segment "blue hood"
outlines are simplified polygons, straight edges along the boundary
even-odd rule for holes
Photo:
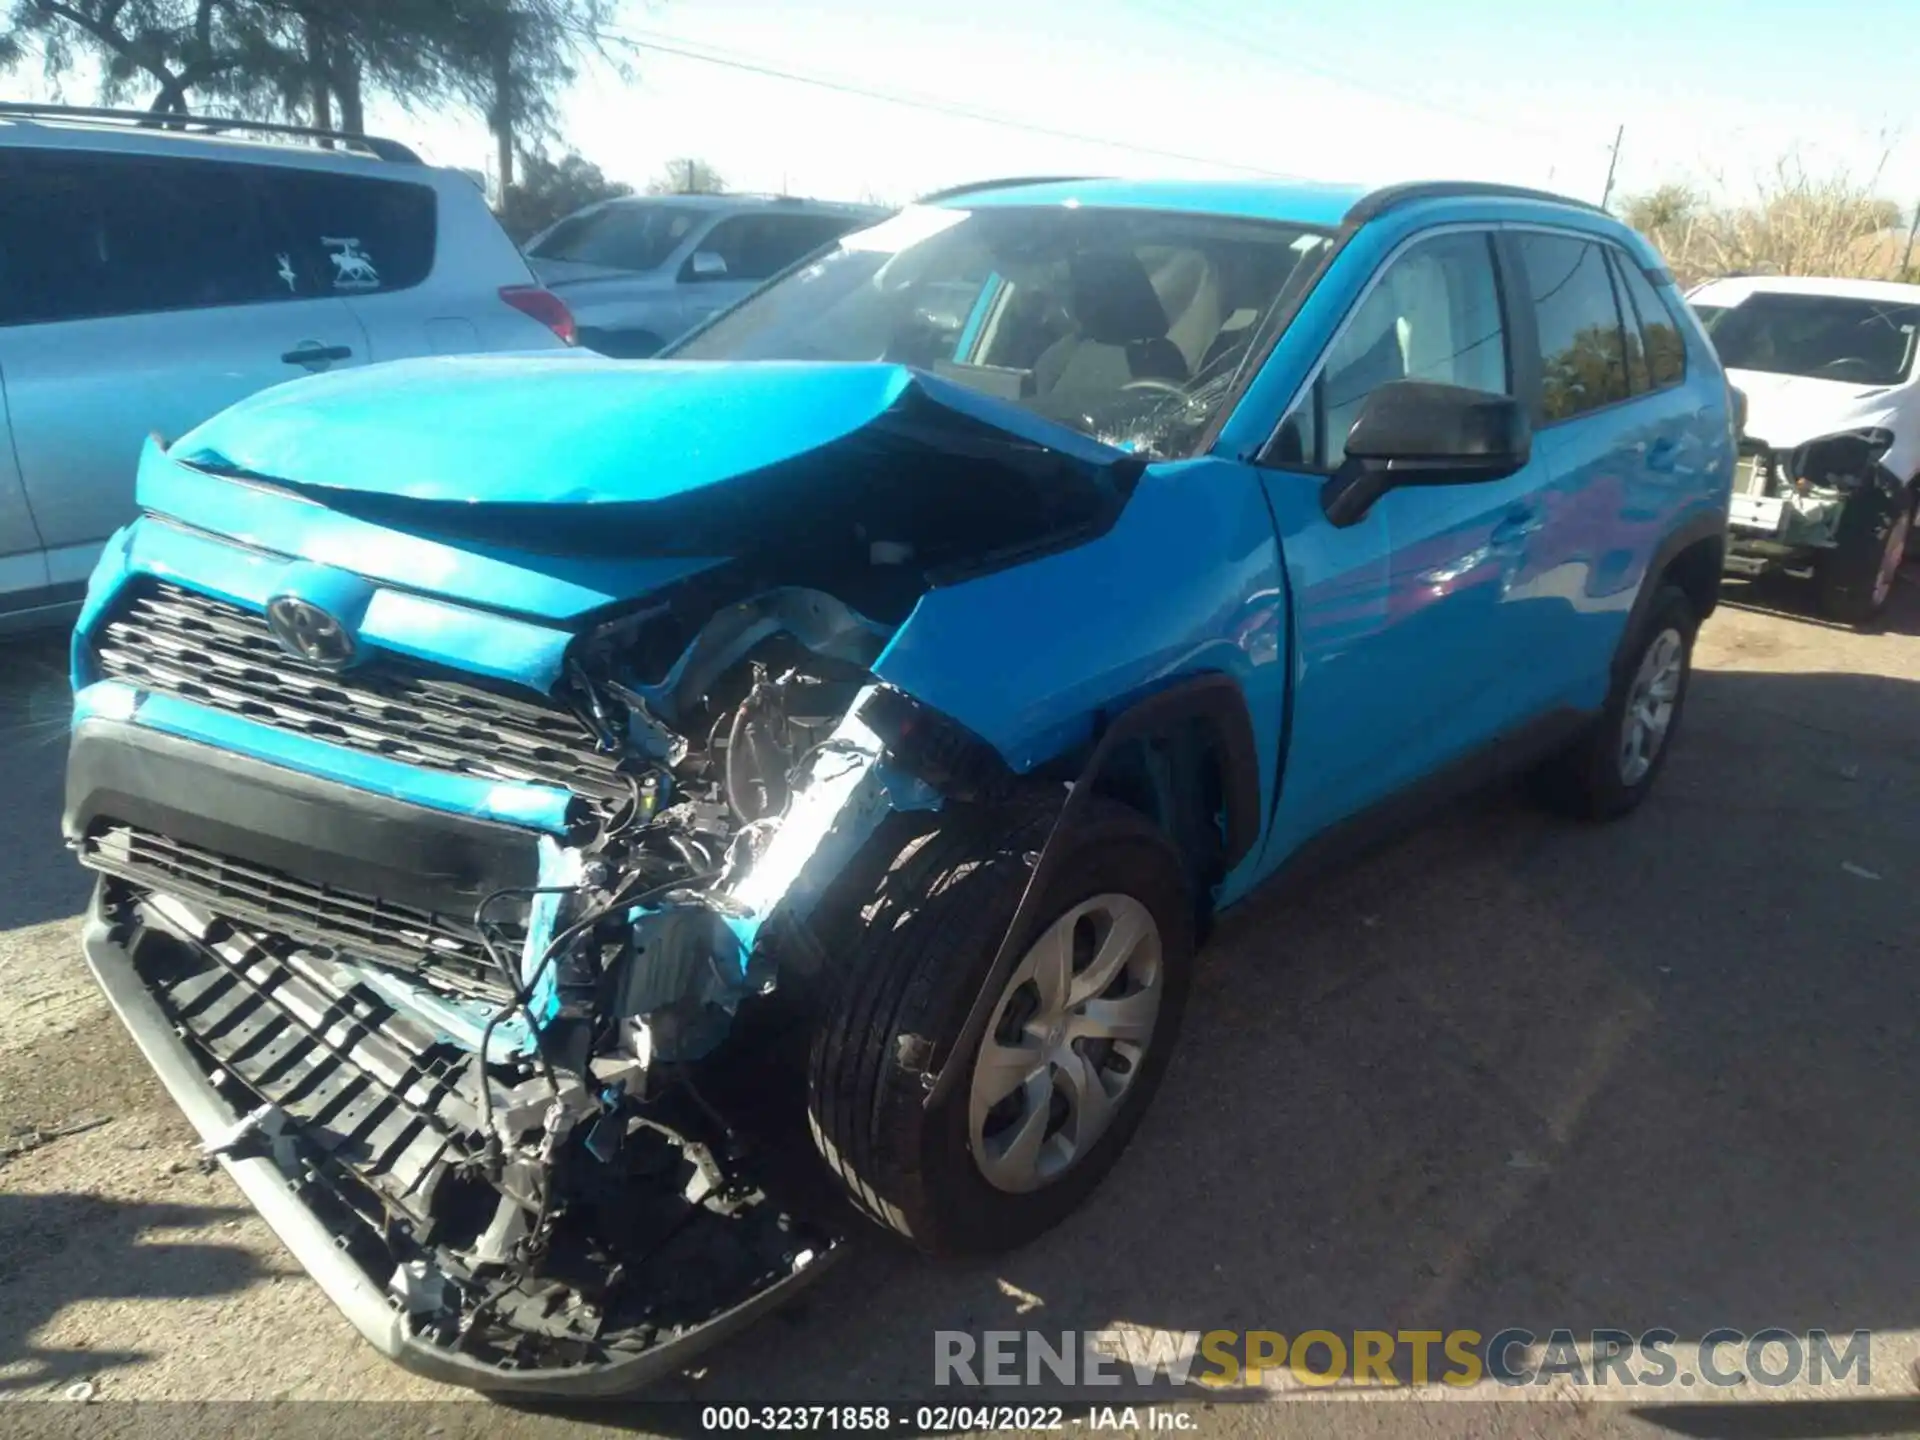
[[[296,381],[245,400],[142,461],[137,493],[142,507],[271,553],[311,560],[418,591],[570,623],[698,574],[712,594],[739,596],[781,584],[819,587],[878,619],[901,621],[926,588],[1085,541],[1112,526],[1145,462],[1006,403],[897,365],[631,362],[553,354],[411,360]]]
[[[310,492],[335,491],[470,506],[623,506],[660,502],[797,460],[877,426],[895,438],[878,446],[902,459],[913,450],[963,447],[1042,450],[1093,477],[1137,465],[1129,455],[1015,406],[898,365],[615,361],[574,355],[439,357],[346,370],[278,386],[240,402],[185,435],[170,451],[174,459],[196,467],[245,473]]]
[[[299,380],[250,397],[142,460],[137,488],[141,508],[271,553],[320,562],[410,589],[554,620],[574,621],[718,567],[712,586],[737,594],[781,584],[818,586],[878,618],[899,621],[928,587],[1082,542],[1108,529],[1131,493],[1145,461],[1004,402],[898,365],[634,362],[552,353],[410,360]]]

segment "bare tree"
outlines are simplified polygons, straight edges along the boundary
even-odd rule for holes
[[[728,188],[723,177],[708,162],[695,158],[678,158],[668,162],[659,174],[646,184],[646,193],[653,195],[680,194],[723,194]]]
[[[1821,174],[1810,173],[1797,156],[1784,157],[1754,183],[1751,200],[1716,204],[1697,186],[1671,184],[1621,202],[1621,216],[1653,242],[1683,285],[1730,272],[1892,278],[1899,274],[1900,207],[1877,193],[1885,155],[1865,180],[1844,171]]]

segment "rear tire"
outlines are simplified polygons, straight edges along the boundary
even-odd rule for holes
[[[832,967],[809,1057],[809,1118],[816,1146],[854,1204],[871,1219],[932,1254],[982,1254],[1017,1248],[1056,1224],[1080,1204],[1116,1162],[1150,1101],[1174,1046],[1188,990],[1193,948],[1193,909],[1178,854],[1159,829],[1128,808],[1096,799],[1060,843],[1064,848],[1028,933],[1021,937],[1012,986],[1003,986],[987,1034],[971,1054],[953,1058],[964,1070],[937,1106],[927,1106],[930,1058],[949,1052],[981,990],[1053,821],[1056,804],[1051,798],[1002,808],[952,807],[932,831],[908,835],[875,888],[829,901],[813,926]],[[1037,980],[1019,978],[1033,952],[1061,958],[1056,997],[1067,1005],[1078,981],[1094,987],[1075,1009],[1049,1006]],[[1138,1040],[1091,1037],[1102,1026],[1112,1037],[1145,1023]],[[994,1106],[984,1101],[1005,1078],[1011,1088]],[[1108,981],[1105,957],[1126,952]]]
[[[1565,750],[1544,764],[1535,776],[1537,793],[1552,808],[1577,819],[1612,820],[1628,814],[1644,800],[1664,767],[1681,720],[1691,672],[1691,658],[1698,622],[1688,596],[1676,586],[1663,585],[1628,648],[1623,649],[1602,714]]]

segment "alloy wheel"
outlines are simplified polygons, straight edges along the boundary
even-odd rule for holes
[[[1660,631],[1647,646],[1632,683],[1624,713],[1618,759],[1620,778],[1629,787],[1637,785],[1652,768],[1668,735],[1685,670],[1685,643],[1679,631],[1670,626]]]

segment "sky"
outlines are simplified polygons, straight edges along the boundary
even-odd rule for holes
[[[1350,0],[1312,5],[1196,0],[627,0],[607,42],[623,68],[592,60],[562,103],[562,142],[636,187],[678,155],[706,159],[737,189],[894,201],[961,180],[1020,174],[1275,175],[1369,183],[1444,177],[1505,180],[1599,200],[1621,125],[1616,195],[1688,179],[1738,198],[1785,156],[1820,174],[1843,169],[1908,207],[1920,200],[1920,25],[1897,0],[1501,0]],[[479,118],[374,102],[368,128],[412,142],[436,162],[486,170],[493,150]],[[39,96],[38,77],[24,71],[6,88]]]

